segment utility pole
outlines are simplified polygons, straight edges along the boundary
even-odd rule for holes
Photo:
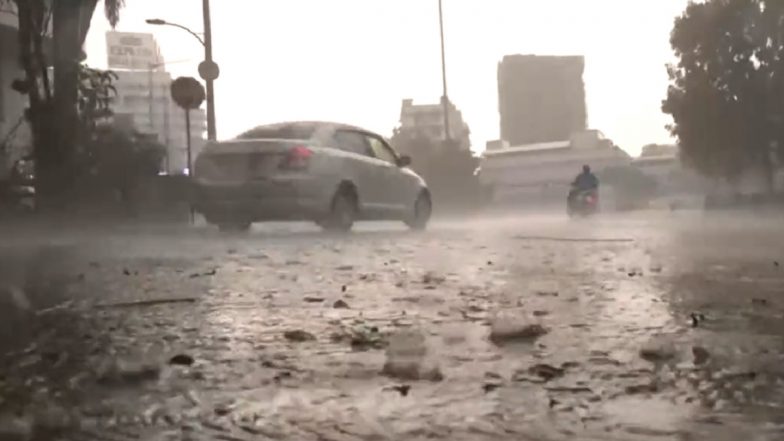
[[[149,106],[149,113],[150,127],[151,133],[155,133],[154,116],[154,70],[158,65],[155,63],[150,63],[148,66],[148,84],[149,92],[148,96]]]
[[[202,75],[206,82],[207,121],[208,123],[208,139],[212,141],[216,140],[215,110],[214,95],[214,81],[217,77],[217,75]],[[205,65],[216,66],[213,60],[212,43],[211,24],[210,7],[209,0],[203,0],[204,41],[205,53]]]
[[[448,143],[451,139],[451,135],[449,121],[449,101],[447,89],[446,66],[445,52],[444,31],[443,17],[442,0],[438,0],[438,7],[440,30],[441,56],[442,71],[443,93],[442,99],[444,123],[445,135],[445,141]]]

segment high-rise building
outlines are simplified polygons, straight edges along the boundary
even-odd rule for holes
[[[444,117],[444,104],[414,104],[412,99],[403,99],[400,116],[400,131],[415,131],[434,140],[442,141],[446,139],[446,131]],[[449,131],[450,139],[458,142],[459,146],[464,149],[470,149],[470,130],[463,119],[462,112],[450,101],[447,106],[449,119]]]
[[[572,134],[585,130],[587,126],[587,116],[583,78],[584,64],[584,56],[560,56],[508,55],[498,64],[498,84],[501,139],[513,146],[547,142],[553,142],[569,140]]]
[[[165,69],[165,63],[157,43],[152,34],[126,33],[110,31],[107,34],[107,51],[109,67],[119,76],[114,85],[118,95],[111,106],[116,118],[132,125],[134,130],[142,134],[153,136],[168,148],[163,169],[172,174],[181,174],[188,168],[187,159],[187,140],[184,110],[178,107],[171,98],[170,89],[173,77]],[[206,117],[203,108],[190,111],[191,124],[190,131],[192,155],[193,160],[205,143]]]

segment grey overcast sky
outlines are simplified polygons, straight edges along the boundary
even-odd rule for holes
[[[212,0],[214,56],[221,66],[221,76],[215,85],[218,138],[227,138],[258,124],[285,120],[316,119],[354,123],[388,136],[398,121],[401,99],[412,98],[419,103],[438,102],[441,92],[440,51],[436,0]],[[645,143],[671,141],[665,127],[669,121],[659,110],[668,83],[664,65],[672,60],[668,39],[674,18],[687,6],[687,0],[443,0],[447,54],[449,97],[461,109],[471,129],[474,150],[482,150],[486,141],[499,138],[496,76],[497,64],[505,54],[584,55],[589,127],[601,130],[629,153],[637,154]],[[145,18],[159,17],[202,32],[201,0],[128,0],[117,30],[154,33],[167,60],[180,62],[167,66],[174,75],[196,75],[196,66],[203,57],[203,49],[193,37],[178,29],[146,25]],[[87,44],[88,62],[97,67],[106,67],[105,31],[110,29],[101,13],[95,15]]]

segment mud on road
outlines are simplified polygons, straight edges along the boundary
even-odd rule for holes
[[[347,237],[329,236],[296,226],[264,227],[248,236],[225,236],[201,229],[178,234],[168,230],[90,234],[48,234],[26,244],[19,235],[3,242],[0,275],[4,284],[0,392],[0,434],[18,439],[207,439],[388,440],[617,439],[780,439],[784,436],[782,340],[784,243],[775,223],[760,220],[739,222],[659,215],[633,218],[598,218],[585,223],[549,218],[443,223],[420,235],[382,226],[363,229]]]

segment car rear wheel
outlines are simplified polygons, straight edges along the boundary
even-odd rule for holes
[[[356,219],[357,209],[356,197],[351,193],[347,191],[342,191],[334,197],[329,215],[318,224],[327,231],[338,232],[347,232],[351,230]]]
[[[426,228],[432,213],[432,203],[429,196],[423,192],[418,196],[413,208],[413,212],[410,218],[405,222],[407,226],[413,230],[420,231]]]

